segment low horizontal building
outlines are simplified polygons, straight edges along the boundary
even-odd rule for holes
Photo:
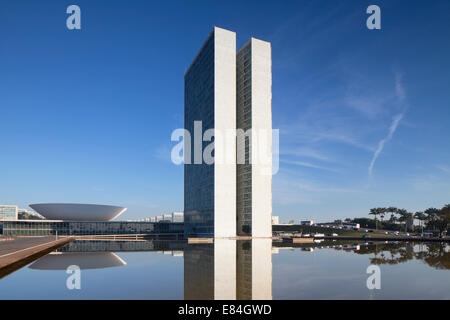
[[[184,222],[184,213],[182,212],[173,212],[172,215],[172,222]]]
[[[358,229],[360,228],[360,224],[359,223],[347,222],[343,222],[342,225],[343,228],[346,229]]]
[[[46,219],[40,220],[22,219],[24,220],[9,220],[2,221],[2,233],[5,235],[28,236],[47,236],[51,235],[72,236],[111,235],[133,235],[137,234],[148,235],[182,234],[184,231],[184,223],[163,223],[151,222],[149,218],[142,221],[111,221],[127,209],[123,207],[105,205],[50,203],[46,204],[34,204],[30,206]],[[12,217],[12,212],[7,213]]]
[[[14,205],[0,205],[0,221],[14,220],[18,220],[18,206]]]
[[[144,222],[114,221],[74,221],[52,220],[19,220],[15,221],[3,221],[3,234],[13,236],[48,236],[52,235],[71,236],[100,235],[141,234],[156,235],[167,234],[184,233],[184,223],[166,223]]]
[[[152,222],[161,222],[168,223],[166,222],[180,223],[184,222],[184,213],[182,212],[172,212],[172,213],[160,215],[155,217],[151,217],[150,220]]]

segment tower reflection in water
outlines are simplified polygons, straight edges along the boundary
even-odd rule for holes
[[[185,247],[184,256],[184,298],[188,300],[199,299],[231,300],[238,299],[244,299],[267,300],[272,299],[272,239],[239,240],[215,239],[213,244],[190,244]]]
[[[196,299],[204,300],[216,299],[233,300],[237,299],[248,300],[272,300],[272,239],[235,240],[215,239],[213,244],[187,244],[183,241],[142,241],[138,242],[128,241],[74,241],[68,244],[54,252],[39,259],[30,265],[29,269],[40,270],[66,270],[69,265],[78,265],[81,270],[110,268],[127,266],[125,259],[116,254],[130,252],[168,252],[178,256],[181,252],[184,257],[184,298],[189,300]]]

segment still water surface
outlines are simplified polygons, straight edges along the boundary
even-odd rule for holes
[[[248,241],[216,240],[214,244],[189,245],[177,241],[153,242],[75,241],[13,273],[0,280],[0,299],[450,299],[450,244],[395,243],[376,243],[372,244],[331,241],[306,245],[274,243],[270,240],[254,240]],[[66,282],[70,274],[65,272],[69,265],[78,265],[81,270],[81,290],[67,290]],[[379,290],[368,290],[366,282],[370,274],[365,272],[370,265],[379,265],[381,273]]]

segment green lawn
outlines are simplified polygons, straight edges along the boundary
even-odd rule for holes
[[[355,231],[347,231],[342,234],[339,235],[344,236],[362,236],[367,234],[368,235],[371,237],[395,237],[394,235],[388,234],[370,233],[363,233]]]

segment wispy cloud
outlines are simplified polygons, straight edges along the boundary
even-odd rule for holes
[[[369,177],[372,177],[373,169],[378,158],[382,152],[387,142],[391,140],[400,123],[404,116],[406,111],[404,111],[394,116],[388,134],[385,138],[379,141],[377,149],[374,153],[371,161],[368,168]],[[395,96],[397,100],[396,102],[397,106],[406,110],[404,106],[403,107],[403,102],[406,98],[406,94],[405,89],[402,82],[403,76],[401,73],[397,72],[395,75]]]
[[[400,122],[404,116],[404,112],[395,116],[390,127],[388,135],[378,143],[378,146],[373,156],[368,169],[369,174],[370,178],[372,175],[374,166],[377,160],[384,148],[385,144],[391,140]]]
[[[386,98],[361,96],[349,95],[346,100],[348,106],[358,112],[370,119],[373,119],[377,117],[385,111],[384,104],[386,102]]]
[[[290,149],[284,150],[281,151],[281,155],[290,155],[298,157],[303,157],[310,158],[322,161],[331,161],[331,159],[326,155],[325,155],[319,151],[316,150],[309,147],[291,147]]]
[[[324,175],[319,171],[338,172],[343,179],[354,179],[356,183],[366,179],[368,170],[371,177],[377,161],[387,144],[392,140],[399,125],[406,125],[407,95],[402,72],[393,72],[387,68],[382,68],[373,74],[367,74],[365,68],[358,67],[358,63],[366,60],[366,49],[344,51],[325,62],[320,67],[310,68],[306,64],[314,59],[316,49],[322,51],[334,44],[329,42],[329,36],[338,30],[340,34],[345,34],[358,15],[357,11],[349,12],[344,8],[334,6],[325,14],[319,15],[314,3],[308,2],[309,6],[304,5],[304,9],[296,13],[281,26],[279,30],[269,37],[276,48],[283,48],[277,54],[283,58],[274,67],[280,72],[292,67],[305,68],[312,72],[297,75],[284,90],[284,94],[278,98],[275,107],[282,107],[296,112],[276,118],[275,127],[280,127],[280,162],[290,165],[288,169],[297,170],[312,178],[316,175],[323,182],[335,183],[336,175]],[[310,23],[300,30],[291,27],[304,20]],[[308,47],[291,42],[292,37],[302,39],[301,43],[310,43]],[[328,21],[332,22],[329,29],[316,27]],[[295,30],[287,38],[285,30]],[[312,21],[306,18],[312,14],[317,18]],[[336,14],[342,18],[337,23]],[[287,77],[292,80],[291,76],[288,72]],[[366,163],[369,156],[370,163]]]
[[[333,168],[326,167],[314,164],[309,162],[292,160],[281,160],[280,162],[294,165],[299,166],[316,169],[323,170],[327,171],[332,172],[338,173],[339,171]]]
[[[436,167],[445,173],[450,174],[450,167],[445,165],[436,165]]]
[[[318,184],[317,182],[313,182],[303,177],[301,177],[290,171],[285,169],[282,169],[280,174],[275,177],[274,184],[274,201],[279,204],[284,205],[303,203],[311,203],[315,201],[314,198],[321,194],[340,193],[356,193],[361,191],[361,190],[336,187],[329,185]]]
[[[281,147],[282,154],[291,154],[298,153],[298,156],[307,156],[321,160],[325,157],[329,158],[328,151],[326,157],[324,154],[322,143],[336,143],[349,146],[366,151],[373,152],[375,148],[364,141],[364,136],[373,129],[368,126],[363,126],[357,121],[353,115],[344,114],[338,107],[343,103],[337,98],[333,98],[323,102],[313,102],[307,105],[301,113],[294,120],[290,119],[281,125],[281,137],[283,145]],[[307,150],[297,148],[306,148],[309,146],[313,146],[315,153]]]
[[[395,88],[396,96],[399,101],[403,101],[406,97],[406,95],[404,87],[402,82],[403,74],[397,72],[396,74],[395,83]]]

